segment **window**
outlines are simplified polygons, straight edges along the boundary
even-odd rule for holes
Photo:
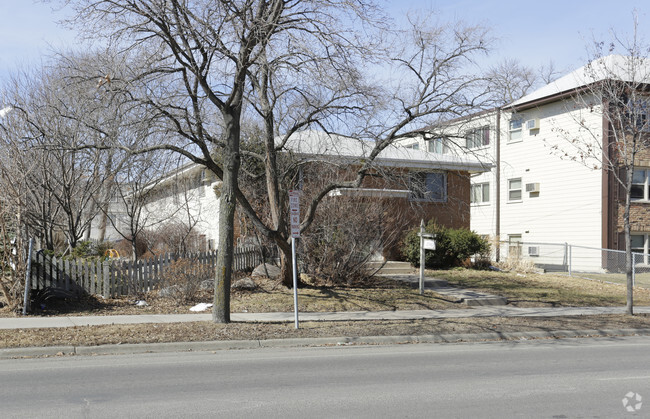
[[[631,251],[638,253],[648,253],[648,249],[647,244],[648,234],[631,234]]]
[[[419,150],[419,143],[411,143],[413,144],[406,145],[405,148],[417,150]]]
[[[522,120],[520,119],[514,119],[509,121],[509,141],[520,141],[522,137]]]
[[[641,169],[635,168],[632,182],[631,191],[631,199],[636,200],[650,200],[649,191],[649,187],[650,169]]]
[[[649,119],[648,117],[650,112],[650,100],[646,98],[638,98],[634,100],[630,99],[625,106],[625,113],[624,117],[627,119],[626,123],[631,131],[634,126],[637,131],[646,132],[650,132],[650,127],[648,123]]]
[[[649,243],[650,234],[646,233],[631,233],[631,251],[635,253],[643,253],[643,263],[647,265],[650,249],[650,241]],[[635,263],[639,261],[638,257],[634,257]]]
[[[508,201],[518,201],[522,200],[522,182],[521,178],[508,179]]]
[[[447,184],[446,173],[440,172],[434,172],[430,173],[424,172],[416,172],[409,175],[409,187],[410,191],[409,196],[409,200],[414,201],[445,202],[447,198]]]
[[[489,202],[490,198],[489,194],[490,190],[488,181],[487,183],[478,183],[471,186],[471,191],[470,202],[473,204],[478,204],[485,203]]]
[[[427,151],[432,153],[443,154],[446,152],[446,140],[443,138],[434,138],[436,139],[428,140],[427,143]]]
[[[508,236],[508,254],[509,258],[518,259],[521,257],[522,241],[522,234],[513,234]]]
[[[489,127],[485,126],[477,129],[472,130],[467,133],[466,140],[466,147],[470,149],[475,148],[481,147],[489,145]]]

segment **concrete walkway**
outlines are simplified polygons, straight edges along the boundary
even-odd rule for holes
[[[491,294],[454,287],[449,286],[448,282],[444,280],[428,277],[424,277],[423,282],[424,290],[431,290],[447,298],[471,307],[478,306],[503,306],[507,304],[507,299],[503,297]],[[396,275],[383,275],[395,280],[409,283],[414,288],[419,287],[419,275],[409,274],[402,274]]]
[[[375,320],[406,320],[483,317],[549,317],[614,314],[625,314],[625,307],[549,307],[523,308],[503,306],[483,306],[469,309],[424,310],[333,312],[313,312],[299,313],[299,321],[352,321]],[[156,314],[101,316],[22,317],[0,318],[0,329],[56,328],[101,325],[170,323],[211,321],[211,313],[200,314]],[[294,312],[279,312],[277,313],[231,313],[232,322],[294,322]],[[635,314],[650,313],[650,307],[635,307]]]

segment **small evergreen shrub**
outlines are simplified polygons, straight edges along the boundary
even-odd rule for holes
[[[425,233],[435,234],[436,250],[427,250],[425,253],[425,267],[442,269],[459,266],[471,256],[477,254],[486,254],[489,250],[489,243],[474,232],[467,229],[450,229],[436,224],[432,219],[425,227]],[[407,233],[403,241],[402,252],[404,259],[418,268],[420,264],[420,239],[418,235],[420,228],[415,228]]]

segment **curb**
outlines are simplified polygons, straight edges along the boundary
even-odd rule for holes
[[[401,336],[332,337],[316,338],[301,338],[254,340],[240,340],[130,344],[112,344],[93,346],[62,346],[42,347],[8,348],[0,349],[0,359],[44,357],[71,355],[109,355],[178,352],[194,352],[241,349],[279,348],[317,346],[384,345],[426,343],[464,343],[494,341],[550,339],[601,337],[650,336],[650,328],[643,329],[606,329],[600,330],[594,329],[520,332],[492,332],[460,334],[442,334],[411,336],[407,335]]]

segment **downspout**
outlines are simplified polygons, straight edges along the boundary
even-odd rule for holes
[[[500,262],[500,246],[501,224],[500,205],[501,207],[501,178],[500,171],[501,161],[500,157],[501,135],[501,109],[499,106],[496,110],[496,174],[495,178],[496,186],[496,206],[495,211],[496,223],[495,227],[496,243],[496,262]]]

